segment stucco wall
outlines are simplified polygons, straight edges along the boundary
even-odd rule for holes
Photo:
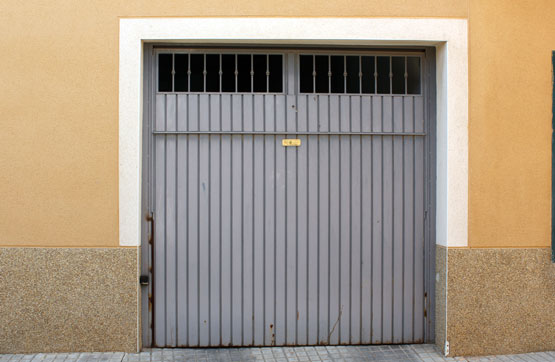
[[[551,351],[555,349],[555,316],[552,312],[555,306],[555,266],[550,259],[551,250],[547,248],[476,248],[472,249],[446,248],[438,246],[436,252],[436,263],[438,274],[436,285],[436,345],[443,350],[446,336],[450,346],[448,356],[459,356],[526,353],[536,351]],[[447,294],[445,287],[447,278]]]
[[[555,2],[551,0],[519,1],[485,0],[471,0],[469,26],[470,70],[469,149],[469,246],[474,247],[526,246],[550,246],[551,190],[551,114],[552,86],[551,53],[555,48]]]
[[[17,248],[0,248],[0,354],[50,352],[103,351],[137,351],[138,329],[138,315],[137,250],[126,248],[39,248],[21,247]]]
[[[550,242],[550,168],[551,76],[550,51],[555,48],[555,3],[551,0],[538,0],[533,2],[490,0],[428,0],[274,1],[240,1],[226,2],[218,0],[174,2],[152,1],[106,1],[81,2],[56,0],[23,2],[5,1],[0,2],[0,43],[4,52],[0,59],[0,108],[2,112],[0,116],[0,200],[0,245],[59,246],[118,246],[118,17],[135,16],[283,16],[470,17],[470,158],[469,243],[470,247],[529,246],[547,246]]]
[[[467,1],[449,0],[417,1],[413,0],[293,1],[223,1],[219,0],[174,2],[156,1],[111,1],[76,2],[69,0],[19,2],[15,1],[0,1],[0,44],[5,51],[0,58],[0,79],[4,80],[0,92],[1,125],[0,140],[0,226],[3,231],[0,235],[0,245],[67,246],[118,246],[118,34],[119,16],[246,16],[433,16],[466,17]]]

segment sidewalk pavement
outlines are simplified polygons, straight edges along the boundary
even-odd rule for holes
[[[0,354],[0,362],[132,362],[176,362],[180,361],[209,362],[228,362],[251,361],[284,362],[343,361],[376,361],[389,362],[420,361],[424,362],[457,361],[484,361],[543,362],[550,361],[555,362],[555,352],[541,352],[522,354],[488,356],[476,357],[445,357],[440,354],[434,345],[425,344],[423,345],[392,345],[370,346],[331,346],[295,347],[234,348],[196,348],[174,349],[146,349],[139,353],[48,353],[26,354]]]

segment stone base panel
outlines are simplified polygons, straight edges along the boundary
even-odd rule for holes
[[[137,352],[138,331],[137,324],[138,315],[137,248],[0,248],[0,353],[116,351]]]
[[[438,274],[436,281],[436,343],[443,351],[446,331],[449,344],[449,356],[507,354],[555,350],[555,265],[551,261],[551,250],[547,248],[505,249],[448,249],[438,246],[436,251],[436,270]],[[447,287],[445,284],[446,266],[447,264]]]
[[[119,248],[0,248],[0,353],[70,352],[87,351],[137,351],[138,321],[137,249]],[[502,354],[555,350],[555,264],[551,263],[550,249],[448,249],[438,246],[436,266],[438,276],[436,286],[436,343],[443,349],[446,334],[450,347],[450,356]],[[447,289],[445,283],[447,265]]]

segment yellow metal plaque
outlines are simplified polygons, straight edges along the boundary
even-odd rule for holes
[[[282,146],[300,146],[301,144],[301,140],[299,139],[283,139],[282,142]]]

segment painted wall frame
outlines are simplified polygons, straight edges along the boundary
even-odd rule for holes
[[[144,89],[143,78],[145,66],[145,45],[153,43],[225,44],[259,44],[308,46],[312,45],[339,46],[405,46],[434,47],[436,51],[435,83],[436,101],[436,195],[436,227],[433,232],[437,244],[445,246],[468,246],[468,50],[467,19],[355,18],[344,19],[340,18],[121,18],[120,23],[119,62],[119,242],[121,246],[139,246],[149,230],[143,220],[146,210],[142,208],[143,134]]]
[[[328,46],[354,45],[363,46],[431,46],[436,48],[437,119],[436,202],[436,243],[445,246],[468,246],[468,32],[466,19],[410,18],[121,18],[120,23],[119,62],[119,242],[121,246],[140,246],[142,214],[141,207],[142,114],[143,46],[149,42],[165,42],[207,44],[234,44],[238,43],[259,44],[292,44],[301,45],[324,44]]]

